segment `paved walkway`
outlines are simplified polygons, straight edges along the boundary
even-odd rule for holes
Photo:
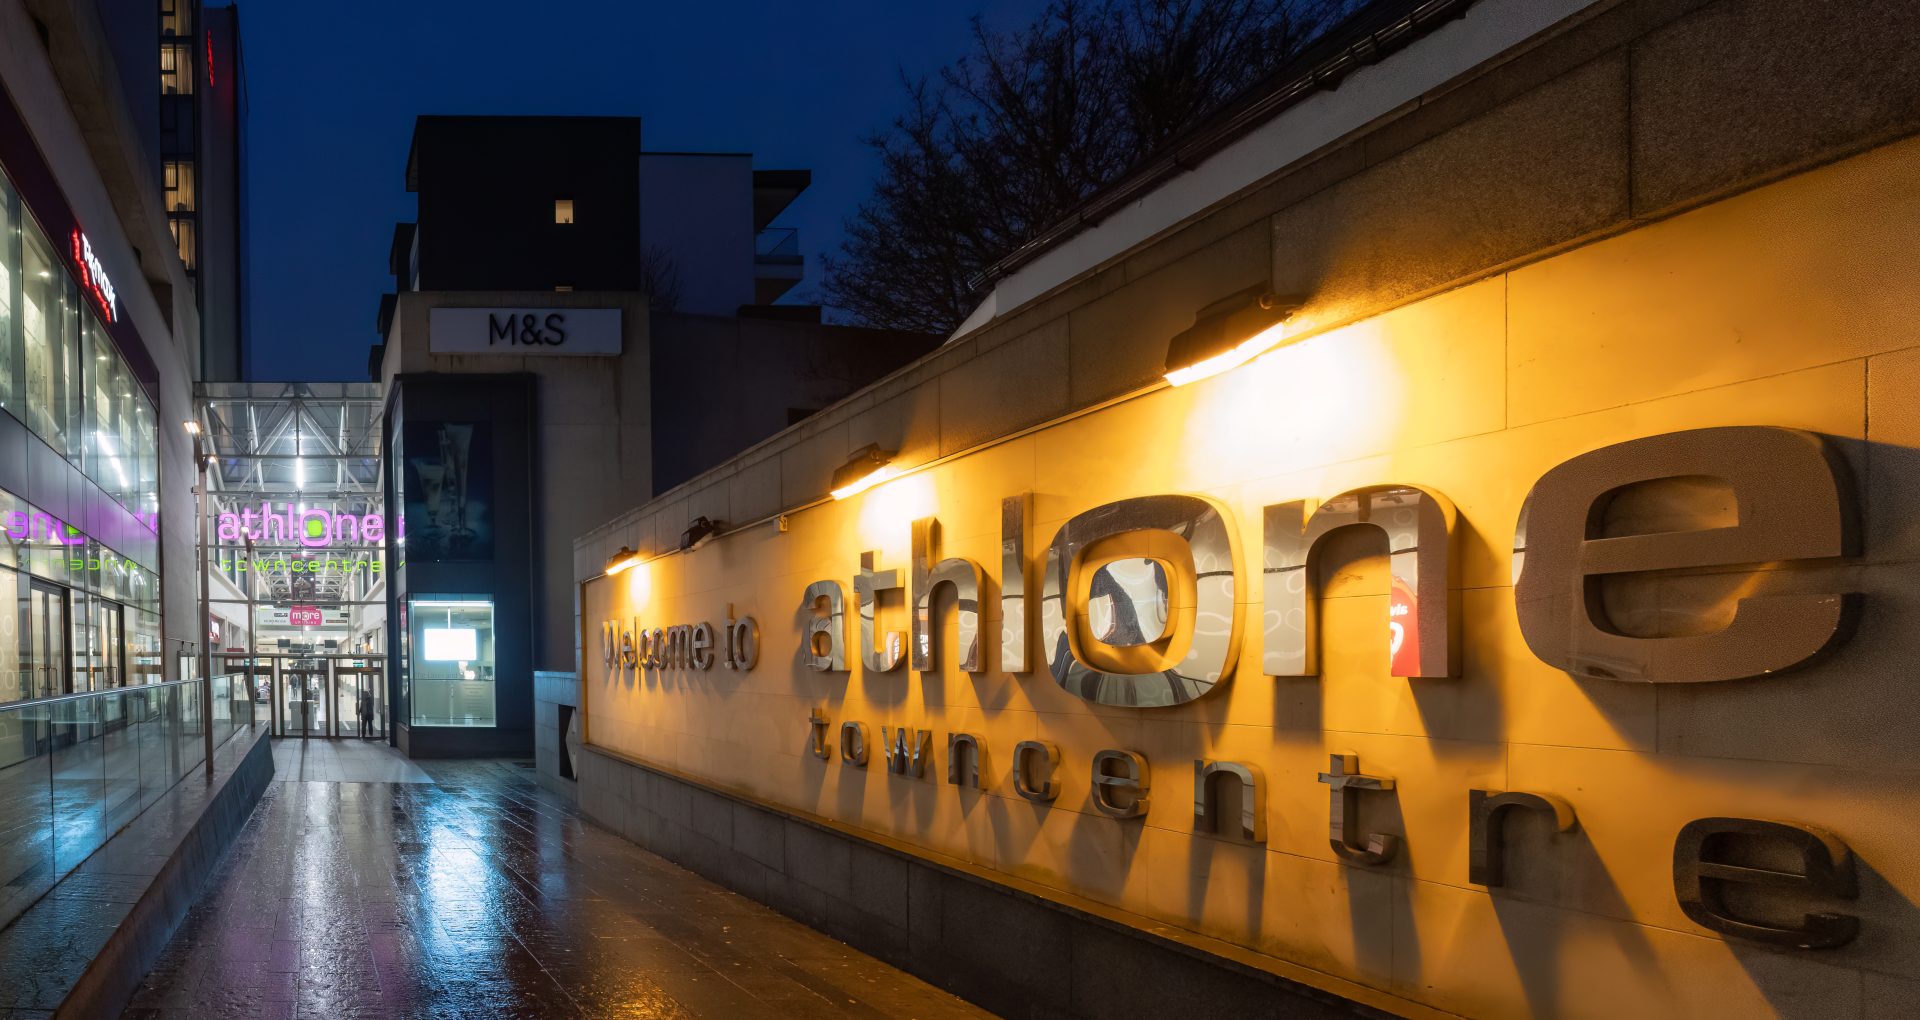
[[[985,1015],[952,996],[719,887],[584,821],[570,806],[533,785],[531,770],[508,762],[409,763],[385,747],[340,740],[330,747],[276,745],[276,769],[299,767],[311,778],[273,783],[215,874],[209,895],[195,907],[126,1011],[129,1017],[678,1017],[973,1017]]]

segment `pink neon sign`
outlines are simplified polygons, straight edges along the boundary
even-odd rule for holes
[[[372,513],[361,515],[334,512],[321,508],[300,509],[284,502],[277,511],[264,500],[257,509],[245,507],[238,513],[221,513],[217,521],[217,540],[225,542],[238,542],[248,538],[257,543],[296,544],[311,548],[344,545],[381,545],[385,542],[387,525],[382,515]],[[403,524],[395,537],[405,537]]]

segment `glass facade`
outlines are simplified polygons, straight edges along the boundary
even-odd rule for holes
[[[159,476],[155,410],[69,266],[65,251],[75,241],[47,236],[0,173],[0,407],[127,510],[147,531],[157,531]],[[158,575],[18,493],[0,490],[0,702],[162,680]]]
[[[491,600],[453,596],[428,596],[410,599],[408,617],[411,622],[408,671],[411,682],[411,724],[416,726],[489,727],[496,725],[494,605]]]

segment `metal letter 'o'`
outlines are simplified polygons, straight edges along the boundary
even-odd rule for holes
[[[1043,650],[1051,675],[1066,691],[1099,704],[1123,707],[1161,707],[1183,704],[1205,695],[1230,674],[1237,660],[1241,636],[1241,586],[1238,550],[1222,509],[1205,498],[1182,495],[1160,495],[1125,499],[1083,512],[1063,524],[1047,549],[1043,572],[1041,627]],[[1184,539],[1196,585],[1192,632],[1184,655],[1170,669],[1144,674],[1110,674],[1087,665],[1075,654],[1069,582],[1073,567],[1086,548],[1109,536],[1147,530],[1167,531]]]

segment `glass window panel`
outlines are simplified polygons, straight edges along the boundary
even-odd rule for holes
[[[163,184],[164,210],[169,213],[192,212],[196,210],[195,164],[190,161],[166,161],[163,166]]]
[[[194,91],[193,48],[191,42],[168,42],[162,44],[160,52],[160,68],[162,95],[189,95]]]
[[[24,504],[11,494],[0,489],[0,565],[18,568],[25,553],[27,542],[26,516]],[[9,597],[8,591],[0,585],[0,605]]]
[[[411,600],[411,696],[413,725],[428,726],[489,727],[495,726],[495,642],[493,605],[491,600],[432,596]]]
[[[20,271],[21,251],[20,217],[17,196],[4,176],[0,174],[0,406],[18,412],[15,382],[20,342],[16,311],[20,301],[21,275]]]
[[[21,313],[25,364],[25,401],[28,425],[61,455],[73,456],[77,451],[69,445],[69,427],[78,401],[76,303],[73,285],[54,249],[34,223],[23,223],[23,277]]]
[[[191,8],[188,0],[161,0],[161,31],[163,36],[186,36],[191,34]]]
[[[177,247],[179,256],[185,269],[193,272],[197,266],[197,245],[196,222],[193,218],[185,216],[177,216],[169,219],[169,227]]]
[[[128,614],[129,643],[131,662],[129,677],[129,684],[149,684],[161,682],[163,669],[159,619],[156,613],[134,610]]]
[[[26,670],[22,644],[23,622],[27,608],[21,577],[11,569],[0,568],[0,702],[18,700],[31,696],[32,677]]]

